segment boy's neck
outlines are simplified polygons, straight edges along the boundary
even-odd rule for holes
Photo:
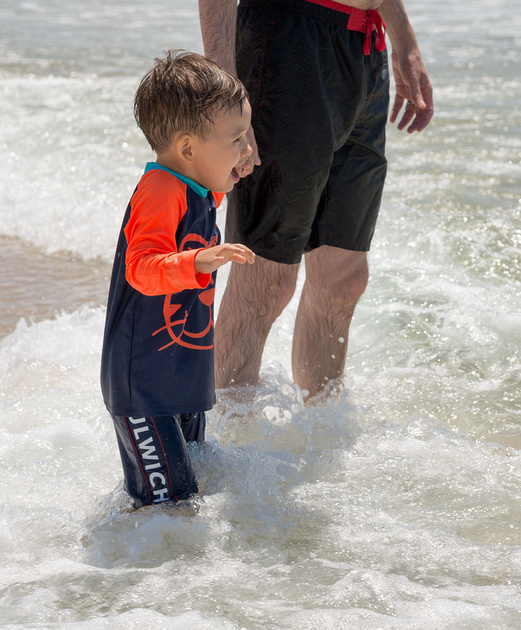
[[[191,178],[175,169],[172,168],[157,160],[154,162],[148,162],[145,169],[145,173],[156,168],[160,168],[162,170],[166,170],[170,172],[181,181],[186,184],[192,189],[199,195],[204,198],[207,198],[209,190],[206,188],[200,185]]]
[[[207,190],[209,190],[206,187],[195,179],[190,169],[186,163],[176,158],[176,156],[171,154],[164,154],[160,155],[156,154],[156,163],[170,170],[175,172],[192,181],[198,186]]]
[[[184,176],[190,178],[190,174],[183,172],[182,165],[176,160],[173,157],[161,155],[156,155],[156,163]]]

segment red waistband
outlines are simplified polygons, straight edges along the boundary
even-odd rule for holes
[[[364,10],[342,4],[333,0],[303,0],[338,12],[349,14],[349,18],[346,29],[365,33],[364,49],[363,47],[364,54],[369,55],[371,48],[371,38],[373,30],[376,30],[375,47],[378,51],[382,51],[386,48],[385,41],[385,34],[386,26],[378,11],[379,10]]]

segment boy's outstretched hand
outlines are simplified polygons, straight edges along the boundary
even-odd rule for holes
[[[235,262],[241,264],[249,263],[250,264],[254,263],[255,254],[247,247],[241,244],[231,244],[225,243],[220,245],[201,250],[196,254],[195,261],[195,272],[207,274],[216,270],[228,262]]]

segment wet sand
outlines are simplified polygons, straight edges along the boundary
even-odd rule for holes
[[[85,261],[64,253],[48,255],[19,239],[0,236],[0,337],[4,337],[15,328],[18,321],[22,318],[29,322],[52,318],[62,312],[72,312],[82,305],[97,306],[106,304],[111,265],[101,261]]]

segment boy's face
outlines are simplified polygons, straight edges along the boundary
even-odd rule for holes
[[[195,153],[192,165],[193,169],[192,179],[202,186],[216,192],[229,192],[239,180],[242,166],[252,154],[252,149],[245,137],[251,122],[251,109],[249,102],[245,100],[242,111],[235,107],[230,110],[220,110],[210,131],[206,138],[194,138]]]

